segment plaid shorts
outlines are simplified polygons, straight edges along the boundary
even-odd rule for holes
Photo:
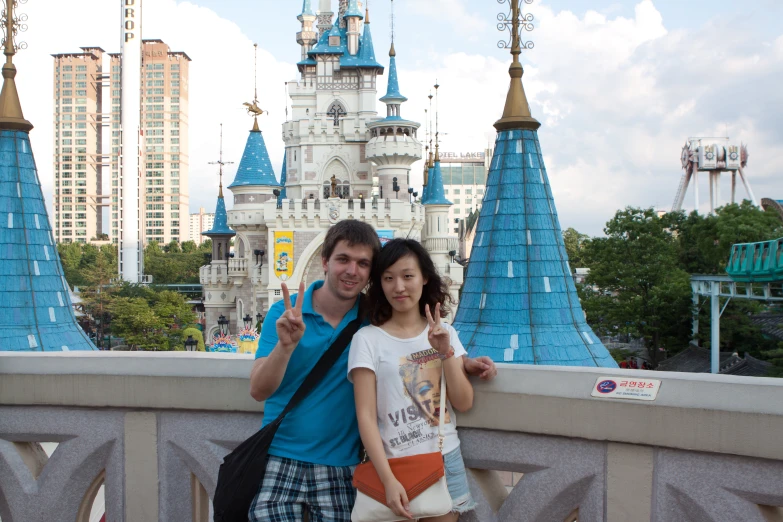
[[[269,456],[266,472],[262,485],[251,506],[248,515],[250,522],[302,522],[305,510],[308,514],[311,522],[350,522],[352,509],[355,502],[356,493],[352,485],[352,479],[355,466],[337,467],[313,464],[275,456]]]

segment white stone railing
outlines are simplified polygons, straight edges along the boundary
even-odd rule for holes
[[[209,265],[202,266],[199,271],[200,278],[200,283],[203,285],[210,285],[212,286],[220,284],[228,284],[229,278],[229,270],[225,260],[221,262],[214,262]]]
[[[233,276],[242,275],[247,275],[249,263],[248,259],[244,258],[230,258],[228,264],[229,274]]]
[[[766,522],[783,520],[783,472],[783,380],[694,374],[500,365],[500,374],[493,383],[475,383],[476,395],[473,411],[459,415],[460,437],[478,510],[464,520],[487,522],[504,521],[637,521],[678,522],[687,521]],[[4,522],[85,521],[98,488],[103,484],[108,521],[207,521],[218,468],[224,454],[260,427],[263,407],[248,396],[249,356],[182,353],[102,353],[13,354],[0,352],[0,517]],[[599,377],[609,375],[660,379],[662,384],[655,402],[592,398],[590,394]],[[524,474],[513,488],[504,485],[496,471]],[[56,452],[47,460],[37,443],[59,442]]]

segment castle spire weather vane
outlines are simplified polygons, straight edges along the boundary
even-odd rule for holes
[[[257,51],[258,45],[256,42],[254,45],[254,98],[252,103],[247,103],[242,104],[246,107],[248,114],[254,117],[254,123],[253,132],[260,132],[257,117],[268,112],[261,109],[258,105],[257,80]],[[221,137],[222,135],[222,123],[221,125]],[[221,156],[222,154],[222,144],[221,146]],[[286,111],[287,113],[287,106]]]
[[[509,70],[511,82],[502,118],[494,124],[497,130],[522,129],[536,130],[540,127],[540,123],[532,117],[529,106],[522,83],[523,69],[519,59],[522,50],[531,50],[534,46],[532,41],[521,42],[521,30],[531,32],[534,28],[533,22],[534,16],[530,13],[522,14],[522,4],[531,4],[534,0],[498,0],[498,4],[509,3],[511,8],[510,14],[500,13],[497,18],[499,22],[496,27],[501,31],[510,31],[510,41],[502,40],[498,42],[498,46],[503,49],[511,49],[513,60]]]
[[[219,165],[219,174],[220,178],[219,191],[219,198],[223,198],[223,189],[222,185],[223,169],[224,166],[233,164],[235,162],[227,162],[223,160],[223,123],[220,124],[221,129],[220,134],[220,153],[219,160],[215,162],[210,162],[209,165]]]
[[[25,42],[15,43],[15,37],[20,32],[24,32],[28,29],[26,23],[27,19],[27,14],[15,15],[14,10],[20,4],[24,4],[28,0],[4,0],[5,8],[2,12],[2,22],[4,34],[3,41],[4,53],[6,57],[6,61],[2,68],[2,75],[4,79],[0,101],[0,128],[14,130],[30,131],[34,126],[24,118],[15,82],[17,71],[13,61],[13,57],[19,49],[26,49],[27,45]]]

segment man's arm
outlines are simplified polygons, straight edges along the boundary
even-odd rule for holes
[[[264,322],[261,339],[261,344],[258,354],[264,352],[273,346],[267,357],[259,357],[255,362],[251,371],[250,380],[250,395],[259,402],[267,399],[278,389],[282,381],[292,354],[304,334],[305,326],[302,316],[302,307],[305,297],[304,283],[300,283],[296,306],[292,308],[289,294],[286,284],[282,285],[284,312],[278,316],[275,312],[279,311],[279,307],[273,307]]]
[[[490,381],[497,376],[497,369],[493,360],[486,356],[482,356],[475,359],[464,357],[464,367],[469,376],[478,376],[481,380]]]

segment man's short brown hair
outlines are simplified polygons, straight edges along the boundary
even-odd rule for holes
[[[347,219],[339,222],[329,229],[325,238],[322,249],[322,258],[328,261],[333,253],[337,245],[341,241],[346,241],[348,245],[352,247],[358,245],[368,246],[372,249],[373,259],[379,254],[381,247],[379,238],[376,232],[372,226],[364,222],[353,219]]]

